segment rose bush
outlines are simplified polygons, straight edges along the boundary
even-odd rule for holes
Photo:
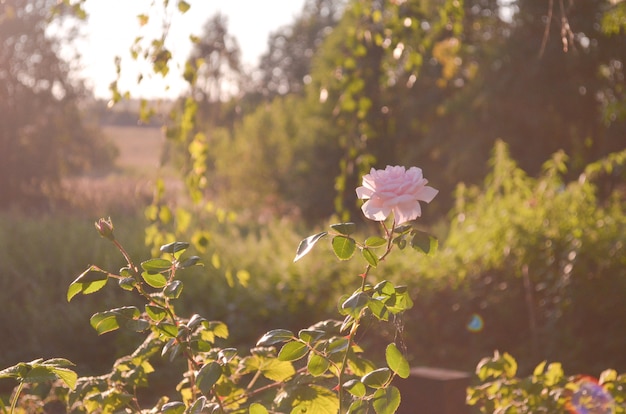
[[[182,295],[184,286],[179,273],[201,264],[199,256],[186,256],[190,243],[174,242],[162,245],[157,256],[141,262],[135,261],[117,239],[111,219],[99,219],[95,227],[103,238],[111,242],[124,258],[126,265],[117,271],[108,271],[92,264],[70,284],[67,293],[68,302],[78,295],[94,294],[114,280],[122,290],[133,292],[146,301],[143,306],[130,305],[95,313],[90,320],[92,327],[101,335],[124,328],[146,336],[135,351],[118,359],[108,374],[90,377],[78,377],[70,361],[60,358],[19,363],[0,372],[0,378],[12,378],[19,384],[12,396],[10,412],[46,412],[45,405],[53,403],[72,413],[169,413],[176,414],[211,413],[266,414],[270,412],[310,413],[362,413],[393,414],[400,405],[400,391],[393,384],[394,377],[408,378],[409,370],[401,335],[403,313],[413,305],[406,286],[397,286],[385,280],[372,283],[370,272],[378,267],[394,249],[402,249],[408,245],[426,252],[432,248],[432,240],[409,224],[397,226],[420,215],[418,200],[430,201],[438,191],[426,186],[418,168],[388,167],[389,174],[374,171],[363,179],[365,189],[357,192],[385,202],[386,217],[393,210],[395,220],[389,225],[381,220],[382,236],[373,236],[358,242],[355,223],[332,224],[329,231],[316,234],[303,240],[298,248],[294,261],[301,260],[322,238],[329,237],[332,250],[339,260],[349,260],[360,250],[364,270],[354,277],[359,286],[353,293],[339,294],[338,311],[343,320],[323,320],[297,332],[277,328],[266,333],[247,351],[225,346],[230,330],[226,324],[194,314],[187,318],[177,314],[174,304]],[[147,400],[137,389],[149,386],[148,378],[156,369],[153,360],[160,357],[183,362],[187,368],[175,389],[154,401],[160,393]],[[374,323],[386,324],[399,331],[380,355],[364,349],[361,326],[369,327]]]
[[[407,170],[402,166],[388,166],[383,170],[371,169],[370,173],[363,176],[363,185],[356,189],[358,198],[366,200],[362,207],[362,211],[368,219],[379,221],[385,221],[392,212],[396,224],[402,224],[421,216],[421,209],[419,201],[430,202],[437,195],[438,190],[426,185],[428,181],[424,178],[420,168],[412,167]]]

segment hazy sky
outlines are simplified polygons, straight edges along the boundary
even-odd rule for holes
[[[143,27],[139,27],[137,15],[149,13],[151,0],[89,0],[85,7],[89,15],[85,40],[78,43],[82,57],[83,75],[98,98],[110,98],[109,85],[115,78],[114,56],[118,55],[122,57],[123,73],[128,74],[120,80],[120,90],[130,89],[133,95],[149,98],[178,96],[179,89],[185,85],[174,67],[172,79],[144,79],[138,87],[137,82],[140,67],[130,59],[129,49],[137,36],[143,35],[147,37],[160,31],[162,15],[151,15],[149,24]],[[280,27],[292,22],[303,6],[305,0],[187,0],[191,5],[191,9],[184,15],[177,13],[172,14],[167,46],[171,51],[178,65],[181,67],[191,48],[189,34],[199,36],[204,23],[218,11],[227,16],[229,32],[238,39],[244,64],[250,67],[256,65],[259,56],[266,50],[268,35]],[[176,8],[177,1],[170,1],[172,9]]]

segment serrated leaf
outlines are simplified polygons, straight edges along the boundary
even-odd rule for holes
[[[90,294],[96,292],[104,287],[108,280],[108,273],[94,266],[91,266],[75,279],[68,288],[67,297],[68,303],[77,293]]]
[[[325,373],[328,368],[330,364],[329,360],[322,356],[318,354],[311,352],[309,356],[307,364],[307,368],[310,374],[315,377],[319,376]]]
[[[378,389],[373,395],[372,404],[376,413],[377,414],[394,414],[397,410],[400,405],[401,401],[401,395],[398,389],[394,386],[390,386],[390,387]]]
[[[375,317],[380,320],[387,321],[389,317],[390,312],[386,305],[380,300],[375,299],[371,299],[367,305],[370,310]]]
[[[308,329],[304,329],[299,331],[298,336],[301,340],[309,344],[312,342],[316,341],[325,335],[325,332],[320,330]]]
[[[121,288],[128,291],[132,291],[134,288],[137,282],[136,281],[133,277],[125,277],[121,279],[119,279],[118,284]]]
[[[293,261],[294,263],[310,252],[314,245],[322,238],[327,235],[327,232],[323,232],[310,236],[301,241],[297,249],[297,253]]]
[[[204,396],[209,396],[211,389],[219,379],[222,374],[222,368],[220,364],[214,361],[212,361],[204,365],[200,370],[196,378],[196,384]]]
[[[346,260],[350,259],[353,255],[356,249],[356,244],[355,240],[349,237],[343,236],[335,236],[332,240],[332,247],[335,254],[340,260]]]
[[[309,386],[297,388],[293,394],[294,400],[291,414],[321,414],[338,413],[339,407],[339,402],[336,394],[330,390],[317,385],[307,385]]]
[[[366,385],[372,388],[381,388],[386,386],[388,381],[391,377],[391,371],[387,368],[382,368],[372,371],[369,373],[362,377],[361,381]]]
[[[257,342],[256,346],[267,346],[282,342],[288,341],[294,338],[293,332],[283,329],[276,329],[268,332],[261,337]]]
[[[183,285],[182,281],[178,280],[173,280],[172,282],[168,283],[163,291],[164,296],[170,298],[170,299],[174,299],[178,298],[181,294],[183,290]]]
[[[411,239],[410,244],[413,248],[421,251],[427,254],[433,254],[437,250],[438,244],[438,240],[432,236],[427,233],[420,231],[415,231],[415,233]]]
[[[369,264],[373,267],[377,267],[377,266],[379,262],[378,256],[374,253],[368,248],[363,248],[361,251],[362,255],[368,263]]]
[[[344,311],[348,314],[356,318],[357,318],[360,313],[362,309],[366,307],[371,299],[366,293],[358,291],[360,292],[356,292],[342,303],[341,308]]]
[[[409,363],[394,343],[391,343],[387,346],[385,355],[387,364],[392,371],[397,375],[402,378],[407,378],[410,374],[410,370]]]
[[[366,388],[365,386],[360,380],[356,379],[352,379],[343,384],[343,388],[347,390],[349,393],[358,398],[360,398],[366,395]]]
[[[264,377],[272,381],[278,382],[282,382],[289,378],[293,376],[296,372],[291,362],[285,361],[281,361],[275,358],[271,358],[269,359],[264,359],[261,363],[259,369]]]
[[[173,265],[171,261],[165,259],[157,258],[153,258],[155,259],[150,259],[141,263],[141,266],[144,271],[150,273],[158,273],[170,270]]]
[[[167,313],[165,309],[161,307],[153,305],[146,305],[145,308],[147,314],[152,320],[156,322],[160,322],[162,320],[166,317]]]
[[[356,226],[355,223],[349,222],[345,222],[347,223],[339,223],[330,225],[330,228],[339,233],[346,236],[352,234],[356,230]]]
[[[66,384],[69,388],[73,390],[75,388],[78,377],[77,373],[70,369],[66,368],[56,367],[50,368],[54,374]]]
[[[387,244],[387,240],[381,237],[377,236],[371,236],[365,240],[365,246],[373,248],[381,247],[386,245]]]
[[[159,273],[142,272],[141,276],[144,281],[150,286],[156,289],[161,289],[167,285],[167,278],[163,274]]]
[[[278,359],[282,361],[294,361],[299,359],[305,356],[309,350],[306,344],[298,341],[292,341],[285,344],[281,349],[278,354]]]
[[[170,323],[162,322],[156,326],[157,330],[158,330],[165,335],[171,338],[174,338],[178,336],[178,328],[174,325]]]

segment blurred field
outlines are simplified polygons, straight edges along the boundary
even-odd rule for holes
[[[119,150],[120,154],[116,162],[117,167],[124,172],[132,175],[149,177],[153,175],[159,166],[165,140],[163,132],[160,128],[140,127],[112,126],[106,126],[103,129],[106,136],[112,140]]]
[[[182,186],[177,172],[171,167],[162,167],[160,162],[165,144],[165,138],[161,128],[117,126],[105,126],[103,132],[119,150],[119,155],[116,160],[114,168],[106,171],[97,171],[81,176],[69,178],[64,181],[65,197],[70,206],[95,216],[106,215],[131,214],[142,210],[152,201],[155,179],[162,178],[166,183],[166,195],[173,201],[179,198]]]

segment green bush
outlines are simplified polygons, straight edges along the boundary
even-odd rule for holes
[[[624,208],[623,187],[616,186],[617,192],[601,194],[601,184],[610,180],[623,183],[624,151],[589,166],[577,180],[565,183],[566,157],[561,152],[545,163],[541,176],[534,178],[528,176],[511,161],[504,143],[498,143],[491,160],[492,170],[481,188],[467,188],[461,185],[457,192],[455,209],[451,212],[452,224],[438,254],[423,265],[426,276],[408,284],[416,287],[416,307],[410,312],[408,326],[414,327],[410,346],[418,360],[445,366],[468,369],[483,355],[499,349],[517,356],[523,371],[531,370],[540,360],[557,360],[576,372],[599,372],[607,367],[626,370],[626,335],[622,327],[626,325],[626,260],[623,250],[626,240],[626,212]],[[485,323],[479,331],[467,326],[474,317]]]

